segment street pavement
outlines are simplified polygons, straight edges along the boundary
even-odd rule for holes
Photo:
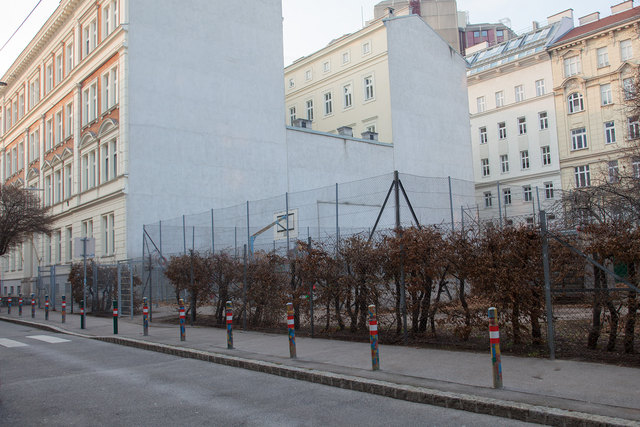
[[[640,425],[640,369],[567,360],[555,360],[502,356],[504,389],[492,389],[490,353],[461,352],[387,345],[380,347],[380,371],[371,371],[370,344],[302,337],[296,337],[297,359],[289,359],[288,335],[242,331],[234,324],[234,350],[227,350],[226,329],[205,327],[186,327],[186,341],[180,342],[178,324],[158,323],[156,313],[156,322],[150,322],[149,336],[143,336],[142,316],[120,318],[118,339],[126,340],[125,344],[168,352],[167,348],[188,350],[196,356],[180,353],[187,357],[204,358],[203,354],[220,356],[214,360],[236,366],[244,366],[237,360],[250,361],[269,367],[261,370],[295,378],[291,371],[313,372],[313,382],[329,383],[323,376],[339,376],[348,380],[342,387],[356,388],[355,384],[359,381],[373,383],[357,389],[373,390],[382,383],[387,391],[377,393],[406,399],[407,390],[455,399],[420,400],[444,406],[458,406],[468,409],[466,404],[458,403],[460,395],[463,401],[479,399],[469,410],[526,420],[535,420],[552,424],[577,420],[586,425]],[[87,317],[87,329],[80,329],[80,316],[67,314],[67,322],[62,325],[60,312],[50,312],[49,321],[44,321],[44,310],[38,310],[33,320],[27,307],[20,319],[15,306],[10,316],[4,307],[0,313],[0,320],[34,322],[43,327],[53,327],[62,332],[90,337],[114,337],[112,318]],[[540,410],[547,418],[526,417]],[[399,391],[388,393],[389,387],[396,387]],[[0,323],[0,339],[4,337]]]

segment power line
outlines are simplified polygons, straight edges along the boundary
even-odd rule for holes
[[[3,50],[12,39],[15,35],[29,18],[36,9],[40,4],[43,0],[38,0],[38,2],[27,16],[4,44],[1,48],[0,46],[0,52]]]

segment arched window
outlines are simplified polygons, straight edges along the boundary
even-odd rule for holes
[[[584,110],[584,106],[583,97],[580,93],[576,92],[577,93],[573,93],[568,97],[569,113],[573,113],[582,111]]]

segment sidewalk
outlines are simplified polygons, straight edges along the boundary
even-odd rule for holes
[[[202,359],[295,378],[417,401],[536,422],[563,425],[640,425],[640,369],[573,361],[502,356],[504,390],[492,389],[490,353],[476,353],[394,346],[380,346],[380,371],[371,371],[370,346],[366,343],[296,337],[297,359],[289,359],[288,336],[253,332],[244,332],[234,325],[234,351],[226,348],[226,329],[203,327],[186,327],[186,342],[179,341],[179,326],[150,321],[149,336],[142,336],[142,316],[119,318],[119,335],[113,336],[113,319],[87,317],[87,329],[80,329],[80,316],[67,314],[66,324],[61,324],[61,312],[49,312],[49,321],[44,321],[44,310],[37,310],[35,319],[31,319],[30,307],[23,307],[23,316],[19,318],[17,307],[13,307],[10,316],[4,306],[0,312],[0,320],[38,323],[36,327],[50,327],[54,330],[182,356]]]

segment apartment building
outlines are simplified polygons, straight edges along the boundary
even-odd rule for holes
[[[614,180],[622,169],[640,171],[640,160],[625,158],[625,149],[636,144],[640,134],[640,122],[637,117],[631,117],[625,104],[637,73],[640,48],[638,37],[638,26],[640,22],[640,7],[633,7],[633,1],[626,1],[611,7],[611,15],[603,18],[596,12],[580,18],[580,24],[557,41],[549,49],[552,63],[556,110],[558,115],[557,122],[560,165],[564,190],[587,186],[603,180]]]
[[[552,63],[545,49],[573,28],[573,13],[569,10],[549,17],[547,25],[492,47],[477,51],[466,58],[469,64],[467,78],[476,197],[480,217],[499,217],[498,211],[504,217],[521,216],[532,222],[537,211],[553,204],[561,187],[558,142],[556,131],[556,110],[553,90]]]

